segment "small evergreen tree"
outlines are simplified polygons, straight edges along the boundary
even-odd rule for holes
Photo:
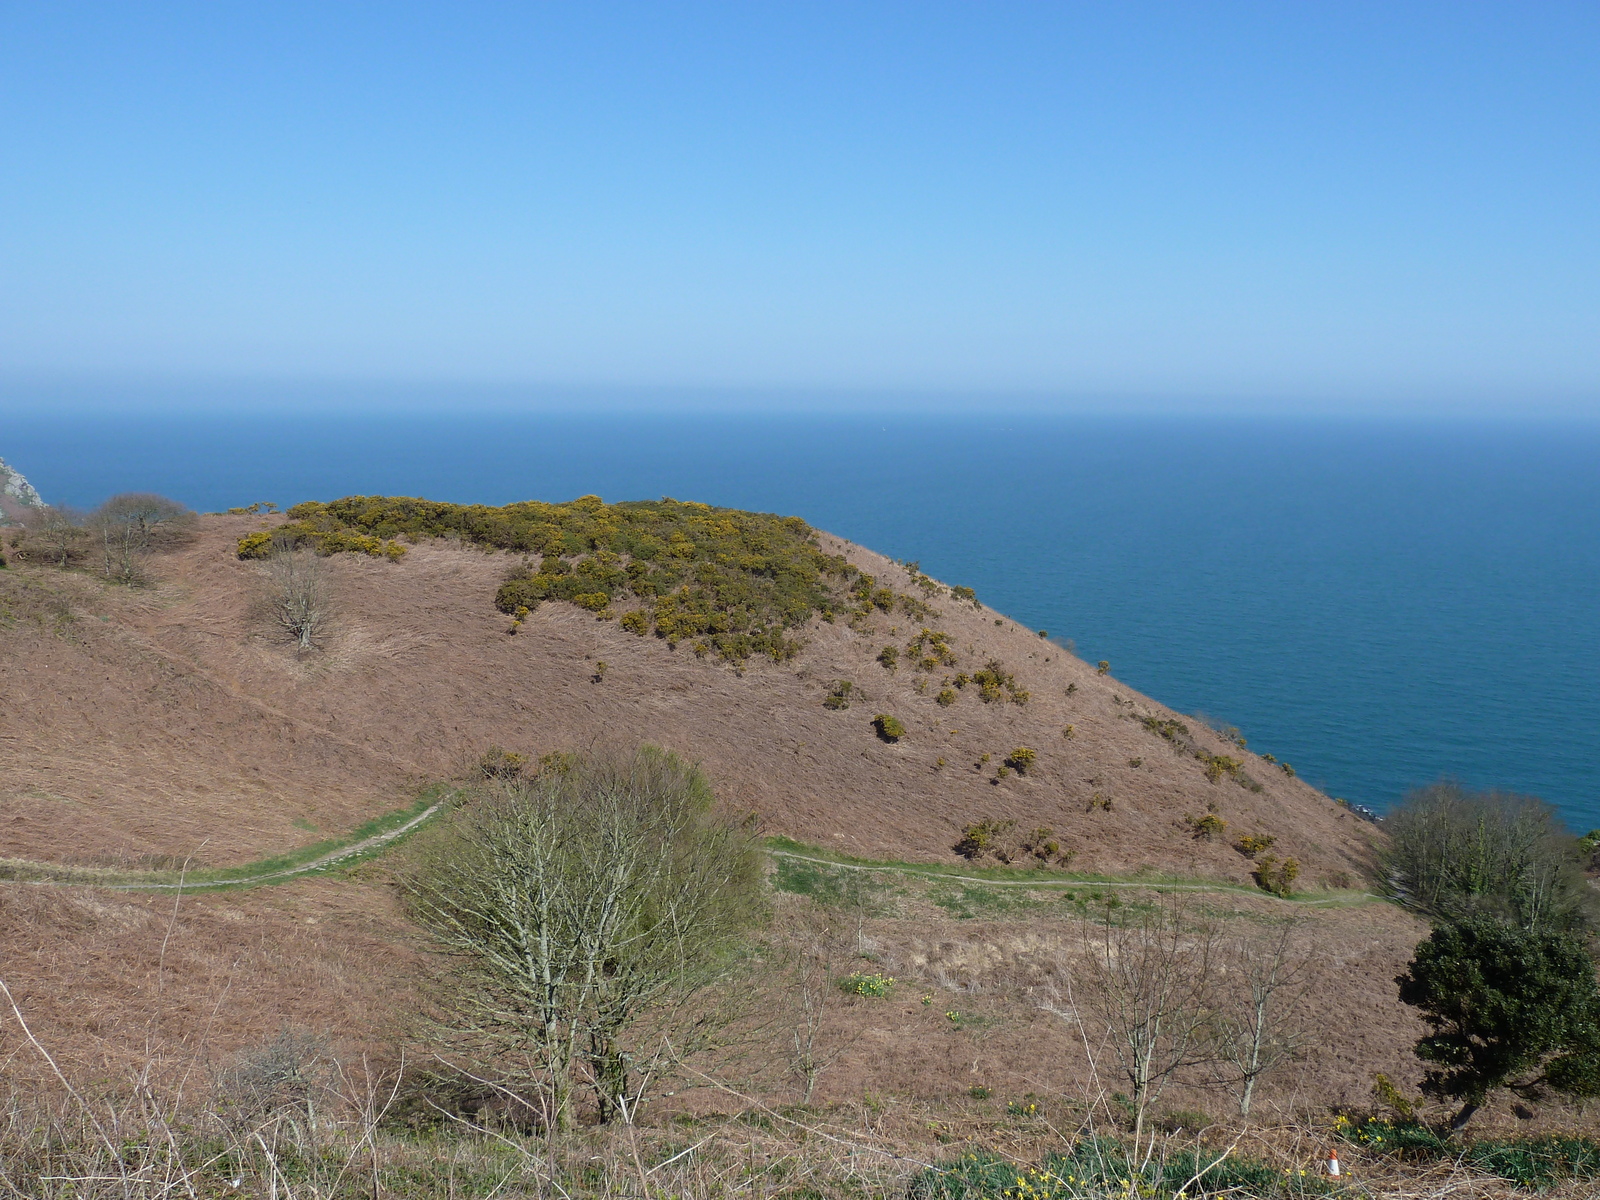
[[[1417,948],[1407,973],[1396,978],[1401,1002],[1417,1008],[1432,1032],[1415,1043],[1415,1054],[1430,1066],[1421,1085],[1426,1094],[1463,1103],[1451,1126],[1460,1130],[1492,1092],[1505,1087],[1531,1099],[1547,1088],[1575,1097],[1600,1095],[1600,995],[1593,961],[1582,941],[1570,934],[1530,931],[1490,918],[1476,917],[1440,926]]]

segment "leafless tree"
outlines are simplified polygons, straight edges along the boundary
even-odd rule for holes
[[[1214,973],[1207,1030],[1208,1060],[1219,1083],[1233,1091],[1242,1116],[1248,1116],[1258,1081],[1300,1054],[1308,1037],[1309,954],[1301,920],[1286,920],[1267,932],[1230,939],[1221,946],[1218,968]]]
[[[793,1003],[789,1068],[802,1090],[802,1103],[810,1103],[819,1076],[841,1056],[851,1043],[839,1039],[830,1046],[827,1041],[827,1026],[842,997],[836,982],[842,963],[850,957],[850,934],[832,908],[811,904],[796,917],[792,996]]]
[[[630,755],[581,759],[569,770],[484,782],[475,800],[454,810],[406,884],[412,911],[452,963],[441,992],[443,1028],[475,1048],[543,1100],[545,1124],[561,1130],[572,1126],[574,1082],[589,1084],[602,1120],[630,1122],[662,1071],[695,1040],[705,1041],[716,1005],[697,1002],[732,970],[727,951],[760,912],[760,865],[747,829],[713,811],[711,792],[700,772],[668,753],[648,747]]]
[[[88,526],[101,553],[103,575],[112,581],[128,584],[142,583],[146,577],[143,564],[147,555],[181,545],[194,533],[196,515],[177,502],[149,493],[127,493],[112,497],[90,514]]]
[[[1179,898],[1162,899],[1150,908],[1121,905],[1104,910],[1104,920],[1085,924],[1080,967],[1070,973],[1077,976],[1075,1012],[1056,1011],[1084,1023],[1086,1043],[1103,1046],[1129,1089],[1136,1147],[1142,1137],[1147,1114],[1175,1073],[1203,1059],[1202,1029],[1208,1013],[1208,994],[1214,970],[1217,936],[1214,924],[1191,913]]]
[[[314,649],[324,631],[330,612],[331,589],[324,561],[310,551],[286,550],[274,554],[267,562],[267,573],[270,583],[270,603],[274,618],[286,633],[293,638],[301,652]]]
[[[88,535],[84,527],[84,517],[80,512],[65,506],[41,506],[27,511],[22,518],[23,534],[18,546],[26,558],[38,557],[59,567],[67,567],[82,559],[88,542]]]

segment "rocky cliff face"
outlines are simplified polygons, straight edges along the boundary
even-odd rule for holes
[[[27,509],[43,506],[43,501],[36,489],[19,473],[9,466],[4,460],[0,458],[0,525],[10,523],[19,519]]]

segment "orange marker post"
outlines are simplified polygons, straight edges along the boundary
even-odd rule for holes
[[[1325,1170],[1328,1177],[1339,1177],[1341,1174],[1341,1166],[1335,1148],[1330,1148],[1326,1162]]]

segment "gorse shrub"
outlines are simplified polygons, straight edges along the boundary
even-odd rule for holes
[[[1145,728],[1177,746],[1186,746],[1189,741],[1190,731],[1187,725],[1177,719],[1162,719],[1151,716],[1141,717],[1141,722]]]
[[[480,756],[478,763],[479,772],[484,779],[514,779],[520,777],[528,763],[525,755],[505,751],[497,746],[492,746]]]
[[[1096,671],[1097,675],[1105,676],[1109,673],[1110,665],[1107,660],[1100,660],[1097,664]]]
[[[948,643],[948,635],[925,627],[905,647],[906,654],[916,670],[931,672],[942,666],[955,666],[958,660]]]
[[[1235,841],[1234,847],[1238,852],[1247,857],[1255,857],[1269,848],[1275,843],[1275,839],[1272,835],[1258,834],[1246,834],[1241,836]]]
[[[1027,747],[1018,747],[1013,749],[1006,759],[1005,764],[1011,767],[1020,775],[1026,775],[1036,762],[1037,756],[1035,751]]]
[[[1196,751],[1196,757],[1200,762],[1206,778],[1213,783],[1218,783],[1225,775],[1242,782],[1241,773],[1244,765],[1241,760],[1225,755],[1212,755],[1203,751]]]
[[[879,738],[883,741],[893,743],[906,735],[906,729],[900,721],[890,714],[880,713],[873,717],[872,724]]]
[[[969,681],[978,685],[980,699],[985,703],[991,703],[1007,697],[1014,703],[1026,704],[1031,695],[1025,690],[1019,689],[1014,676],[1007,671],[1000,659],[990,658],[982,670],[973,673]],[[957,675],[955,682],[962,687],[963,675]]]
[[[937,703],[943,707],[948,707],[957,702],[958,694],[953,688],[945,687],[938,692],[935,698]]]
[[[1287,899],[1292,893],[1293,884],[1300,872],[1300,866],[1297,860],[1291,857],[1280,860],[1273,856],[1268,856],[1258,860],[1253,875],[1260,889]]]
[[[1198,840],[1212,841],[1221,836],[1226,827],[1226,822],[1214,813],[1209,813],[1203,817],[1197,818],[1187,815],[1184,820],[1194,838]]]
[[[623,614],[619,620],[619,626],[626,631],[640,637],[647,635],[650,628],[650,618],[646,612],[639,610],[634,610]]]
[[[952,848],[956,853],[974,861],[986,855],[994,855],[1004,861],[1010,861],[1005,852],[1007,843],[1015,827],[1014,820],[986,818],[969,824],[963,828],[961,837]]]
[[[877,661],[887,670],[891,672],[895,671],[897,667],[900,653],[898,647],[891,645],[887,645],[882,648],[876,657]]]
[[[823,553],[805,521],[669,500],[608,505],[594,496],[559,504],[529,501],[500,507],[449,504],[402,497],[357,497],[294,506],[275,534],[305,542],[324,554],[355,551],[404,554],[395,538],[456,537],[472,545],[528,555],[525,565],[501,585],[495,602],[505,613],[551,600],[586,603],[599,611],[629,596],[641,600],[650,628],[668,643],[703,641],[716,656],[733,663],[758,654],[786,661],[800,648],[791,633],[816,614],[826,620],[861,603],[857,591],[865,578],[840,556]],[[886,611],[895,601],[894,592],[867,584],[868,607]]]

